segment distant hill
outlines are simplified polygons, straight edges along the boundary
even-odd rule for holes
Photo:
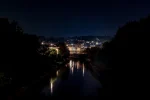
[[[55,38],[57,37],[52,37],[46,38],[43,36],[39,36],[39,39],[42,41],[46,41],[59,42],[57,41],[61,42],[65,41],[69,39],[78,40],[82,40],[91,41],[96,39],[97,38],[101,40],[110,40],[113,38],[109,36],[81,36],[67,37],[68,38],[63,37],[59,37]]]
[[[68,38],[75,39],[80,39],[78,40],[82,39],[80,40],[85,40],[89,41],[94,40],[97,38],[101,40],[109,40],[113,37],[107,36],[76,36],[72,37],[68,37]]]

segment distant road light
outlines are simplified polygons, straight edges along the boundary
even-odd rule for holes
[[[53,45],[51,42],[51,47]]]

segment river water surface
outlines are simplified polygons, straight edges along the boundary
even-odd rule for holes
[[[62,67],[58,70],[57,70],[55,75],[54,76],[49,78],[49,79],[46,83],[46,84],[41,85],[41,84],[39,85],[40,89],[37,90],[33,89],[31,94],[33,97],[33,93],[36,95],[40,96],[40,98],[44,100],[44,98],[57,97],[74,97],[89,96],[93,96],[97,97],[99,94],[99,89],[103,88],[102,87],[101,83],[95,78],[87,66],[89,66],[83,62],[78,61],[70,60],[68,64],[65,65],[67,66]],[[38,86],[35,87],[38,88]]]
[[[66,68],[62,68],[57,71],[56,73],[56,77],[51,77],[49,81],[49,85],[45,86],[41,92],[43,95],[48,96],[48,95],[55,96],[69,96],[67,95],[74,96],[98,96],[98,90],[102,87],[99,81],[92,75],[90,70],[85,66],[85,63],[82,63],[78,61],[69,60],[71,61],[66,65]]]

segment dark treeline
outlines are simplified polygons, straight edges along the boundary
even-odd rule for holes
[[[146,39],[145,36],[149,34],[150,34],[150,15],[149,17],[141,19],[138,21],[132,21],[127,23],[123,26],[119,28],[116,34],[112,40],[104,43],[102,48],[96,48],[87,49],[86,52],[87,52],[89,57],[93,63],[93,64],[97,65],[98,68],[103,77],[102,76],[101,83],[103,84],[104,88],[108,88],[103,90],[106,90],[106,92],[103,91],[102,93],[104,93],[106,95],[108,95],[108,91],[112,91],[112,68],[118,69],[116,71],[117,76],[114,76],[115,80],[116,78],[115,84],[121,89],[125,86],[121,85],[126,83],[124,82],[129,82],[129,80],[126,80],[126,78],[128,74],[123,73],[126,69],[129,70],[131,70],[131,68],[135,68],[138,66],[134,66],[141,62],[142,61],[138,62],[139,60],[136,59],[142,59],[139,57],[143,52],[140,50],[145,48],[145,44],[141,44],[140,42],[144,43],[143,42],[143,37],[142,37],[143,35],[145,40]],[[129,49],[129,44],[131,45]],[[140,38],[138,37],[141,36]]]
[[[45,74],[45,72],[49,72],[53,69],[53,65],[56,65],[56,51],[54,50],[49,50],[51,52],[47,52],[48,50],[48,47],[44,46],[41,45],[39,39],[36,35],[32,35],[26,34],[24,33],[22,28],[20,27],[16,21],[8,22],[10,21],[6,18],[0,18],[0,61],[1,59],[0,68],[0,89],[2,90],[1,92],[8,95],[11,88],[17,89],[23,86],[27,86],[32,83],[32,81],[36,80],[37,79],[41,76]],[[59,50],[60,52],[64,54],[62,58],[62,56],[59,57],[64,60],[64,56],[67,58],[69,55],[68,53],[66,57],[65,54],[64,53],[66,52],[63,46],[60,45],[60,48],[64,50],[63,51]],[[51,56],[48,55],[51,53]]]
[[[138,21],[133,21],[126,23],[123,27],[119,28],[114,38],[108,43],[104,44],[104,47],[102,51],[103,52],[102,54],[107,57],[108,65],[110,67],[114,67],[118,68],[120,67],[124,69],[125,67],[126,69],[129,63],[129,59],[133,61],[134,60],[136,56],[141,54],[141,50],[140,53],[138,49],[141,49],[141,46],[145,44],[141,44],[143,38],[142,37],[142,36],[146,37],[145,36],[150,33],[150,28],[149,30],[150,22],[150,16],[149,16],[146,18],[141,19]],[[129,45],[130,43],[131,47],[129,49]],[[138,37],[141,36],[140,38]],[[142,49],[144,49],[143,47]]]
[[[139,48],[140,48],[141,45],[139,45],[137,46],[137,44],[141,44],[135,40],[140,39],[141,39],[142,42],[142,37],[140,38],[136,38],[140,35],[143,36],[141,35],[149,34],[150,32],[149,25],[150,27],[150,17],[148,17],[146,18],[141,19],[138,21],[132,21],[127,23],[123,26],[119,28],[116,34],[112,40],[104,43],[102,49],[98,48],[94,48],[88,49],[85,51],[88,52],[90,58],[94,61],[98,60],[99,61],[103,61],[106,65],[107,63],[107,67],[111,67],[111,68],[117,65],[122,65],[122,69],[128,62],[129,57],[133,57],[133,53],[137,51],[132,51],[132,49],[129,50],[129,40],[131,45],[132,44],[133,44],[132,47]],[[130,41],[129,39],[130,37]],[[135,47],[136,45],[137,47]],[[126,64],[123,64],[124,63]]]
[[[24,84],[33,78],[38,72],[42,70],[40,67],[41,64],[47,64],[47,62],[46,61],[41,59],[41,57],[38,53],[38,49],[40,46],[37,36],[33,35],[24,34],[23,30],[18,26],[17,22],[13,21],[14,22],[9,22],[8,19],[2,18],[0,20],[0,33],[1,37],[0,41],[1,47],[0,51],[1,65],[1,73],[5,74],[4,75],[4,77],[10,78],[13,85],[13,83],[17,86]]]

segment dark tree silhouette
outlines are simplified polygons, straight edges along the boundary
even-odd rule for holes
[[[59,48],[59,54],[64,58],[68,58],[70,54],[70,53],[66,45],[64,44],[66,43],[60,43],[58,44]]]
[[[101,61],[106,64],[106,70],[100,72],[101,76],[100,80],[104,88],[104,91],[102,91],[103,95],[108,95],[108,91],[112,91],[112,68],[119,69],[119,70],[116,77],[118,81],[114,84],[116,84],[121,87],[122,87],[122,82],[124,85],[124,82],[130,82],[124,78],[128,75],[125,74],[123,72],[122,70],[134,68],[136,68],[135,64],[137,64],[139,60],[136,59],[142,59],[139,57],[137,57],[137,55],[139,56],[143,53],[141,49],[146,50],[145,47],[148,47],[147,45],[145,46],[145,43],[149,43],[147,41],[146,35],[150,34],[150,16],[149,16],[146,18],[141,19],[138,21],[131,21],[127,23],[123,26],[119,28],[116,34],[112,40],[103,44],[103,47],[95,57],[97,57],[97,55],[100,59],[98,60]],[[144,44],[140,44],[143,43],[143,39],[145,39],[146,41]],[[120,77],[117,76],[121,76],[122,79],[123,77],[123,81],[120,80]],[[122,73],[124,74],[124,75],[122,75]],[[91,52],[94,53],[96,52]],[[129,46],[130,44],[130,48]]]
[[[1,45],[0,52],[0,57],[1,61],[0,66],[0,73],[3,77],[0,78],[4,79],[8,79],[9,82],[9,85],[12,85],[13,88],[15,88],[26,85],[30,84],[32,81],[40,77],[40,75],[43,75],[43,73],[50,69],[51,61],[48,57],[43,56],[39,54],[40,45],[38,37],[35,35],[33,35],[25,34],[22,29],[18,24],[16,21],[11,22],[6,18],[0,18],[0,47]],[[8,82],[3,82],[1,86],[8,87],[6,83],[8,83]]]
[[[134,54],[137,54],[135,53],[139,48],[140,50],[140,42],[142,42],[142,37],[143,35],[144,37],[147,36],[149,33],[150,35],[150,28],[149,30],[150,22],[150,16],[146,17],[148,18],[144,18],[138,21],[131,21],[127,23],[123,26],[119,28],[116,34],[112,40],[104,46],[103,50],[103,54],[106,56],[108,56],[107,59],[109,59],[109,64],[110,66],[114,66],[118,67],[120,66],[119,65],[123,64],[122,67],[127,67],[126,65],[128,64],[129,58],[134,58]],[[131,47],[129,49],[129,45],[130,43]],[[141,41],[139,41],[140,39]],[[116,66],[117,64],[118,66]]]

